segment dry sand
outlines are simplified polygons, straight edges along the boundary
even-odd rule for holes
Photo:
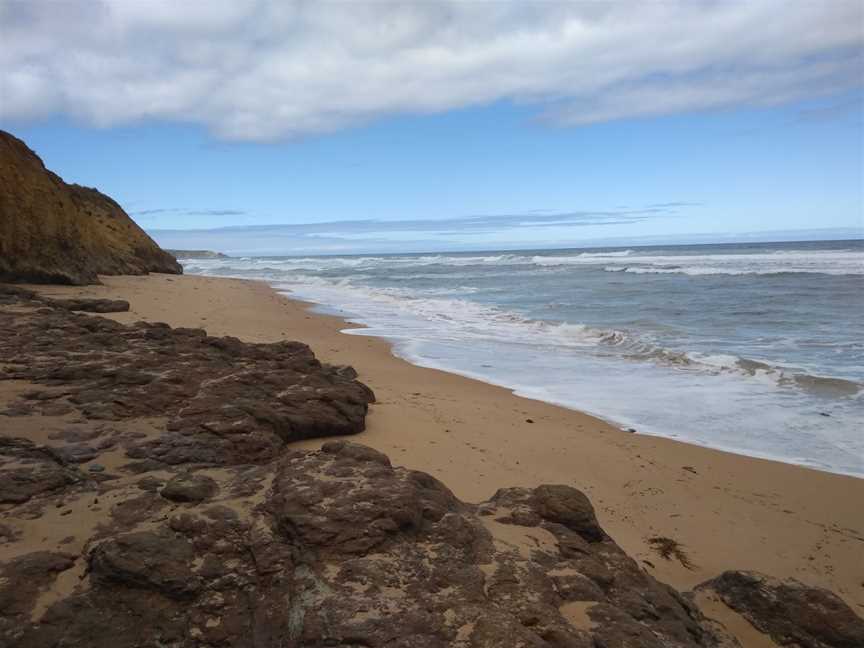
[[[152,275],[148,277],[107,277],[103,286],[39,288],[44,295],[127,298],[132,311],[111,316],[120,321],[163,321],[176,326],[204,327],[212,335],[232,335],[247,341],[301,340],[309,344],[323,362],[353,365],[379,398],[368,418],[368,430],[352,439],[387,453],[395,463],[428,472],[444,481],[462,500],[483,501],[501,487],[562,483],[575,486],[590,496],[603,526],[625,550],[661,580],[684,590],[727,569],[751,569],[831,589],[864,614],[864,481],[777,462],[755,459],[660,438],[624,432],[590,415],[515,396],[508,390],[440,371],[419,368],[393,356],[385,340],[340,332],[353,327],[339,318],[310,314],[307,304],[280,296],[264,283],[189,276]],[[682,544],[693,566],[662,558],[650,547],[650,537],[669,537]],[[320,446],[321,440],[304,443],[308,448]]]

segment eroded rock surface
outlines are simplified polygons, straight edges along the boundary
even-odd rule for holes
[[[52,305],[72,311],[79,311],[97,313],[127,312],[130,308],[128,301],[122,300],[94,299],[79,299],[56,299],[52,300]]]
[[[0,437],[0,504],[21,504],[38,495],[61,490],[65,487],[83,480],[81,476],[76,470],[68,468],[61,452],[46,447],[38,447],[27,439],[18,438]]]
[[[743,616],[755,627],[772,638],[778,645],[805,648],[855,648],[864,646],[864,621],[844,601],[828,590],[808,586],[794,579],[782,580],[754,572],[742,571],[728,571],[699,586],[699,590],[710,590],[716,593],[725,604]]]
[[[368,403],[374,399],[373,392],[340,369],[318,363],[308,346],[298,342],[247,344],[233,338],[208,336],[203,329],[172,328],[165,324],[139,322],[131,327],[107,319],[69,312],[23,291],[4,292],[5,301],[16,304],[15,312],[0,312],[0,357],[4,358],[0,380],[28,381],[47,388],[30,390],[0,412],[12,416],[35,413],[61,415],[73,411],[90,420],[115,421],[145,417],[167,417],[163,434],[128,448],[128,457],[171,465],[193,462],[219,464],[242,463],[273,458],[287,442],[304,438],[355,433],[363,430]],[[87,446],[78,446],[74,451],[91,460]]]
[[[27,555],[4,566],[8,594],[35,564],[47,566],[3,620],[4,638],[23,648],[57,646],[120,648],[138,646],[395,647],[504,646],[588,648],[734,646],[712,630],[689,600],[645,573],[597,526],[590,504],[580,491],[567,487],[503,490],[481,505],[462,504],[445,486],[427,474],[392,466],[386,456],[366,447],[339,441],[326,444],[321,451],[284,451],[279,458],[257,466],[219,468],[223,488],[209,502],[151,508],[137,503],[138,516],[112,511],[101,528],[83,546],[80,555],[86,566],[74,588],[43,604],[54,575],[70,568],[77,557],[51,553]],[[116,483],[100,485],[104,493],[127,488]],[[41,596],[43,609],[34,614],[33,607]],[[561,518],[561,509],[579,514]],[[144,500],[160,496],[144,491]]]
[[[689,598],[652,578],[603,531],[585,494],[565,485],[501,489],[487,503],[465,504],[432,476],[393,465],[384,453],[339,439],[326,442],[319,451],[293,449],[291,440],[361,431],[372,395],[350,368],[322,366],[304,344],[252,344],[158,324],[121,325],[99,317],[70,312],[23,290],[0,290],[0,455],[0,645],[21,648],[446,648],[733,648],[739,644],[703,616]]]

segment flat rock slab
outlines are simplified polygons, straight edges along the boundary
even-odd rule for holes
[[[864,646],[864,621],[841,599],[829,590],[808,586],[794,579],[782,580],[751,571],[728,571],[700,585],[697,589],[714,591],[726,605],[743,616],[755,627],[782,646],[799,646],[803,648],[856,648]]]
[[[162,497],[175,502],[200,502],[210,498],[218,491],[218,485],[213,479],[204,475],[189,473],[182,473],[172,478],[160,491]]]
[[[253,345],[234,338],[209,336],[202,329],[172,328],[165,324],[139,322],[131,326],[66,310],[25,290],[0,288],[5,303],[33,307],[25,312],[0,312],[0,355],[5,361],[0,380],[26,380],[48,388],[62,387],[62,395],[36,391],[8,405],[0,415],[12,416],[77,414],[87,420],[116,421],[156,416],[170,419],[162,435],[128,451],[131,458],[175,465],[190,463],[226,464],[255,462],[275,457],[287,442],[315,437],[354,434],[363,430],[368,406],[375,396],[348,368],[322,365],[306,345],[295,341]],[[70,451],[85,460],[87,450],[81,447]],[[50,402],[42,401],[42,393],[52,396]]]
[[[90,299],[78,298],[80,299],[54,299],[50,300],[51,305],[71,311],[77,311],[97,313],[105,313],[128,312],[130,308],[129,302],[124,300]]]

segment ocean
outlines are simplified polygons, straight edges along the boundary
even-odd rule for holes
[[[290,296],[316,303],[318,311],[337,315],[366,327],[345,332],[387,338],[398,356],[418,365],[446,370],[510,388],[521,395],[588,412],[627,429],[752,456],[789,462],[833,472],[864,477],[864,241],[803,242],[357,256],[255,257],[184,261],[187,273],[262,279]]]

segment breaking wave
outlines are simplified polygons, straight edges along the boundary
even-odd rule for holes
[[[794,388],[821,396],[843,397],[858,394],[864,386],[856,381],[810,374],[800,368],[778,365],[729,354],[709,354],[667,348],[636,332],[571,323],[530,319],[518,313],[468,300],[432,296],[418,297],[405,288],[373,289],[353,285],[349,279],[338,280],[307,279],[301,284],[283,284],[276,287],[323,304],[338,304],[346,310],[364,314],[359,321],[389,337],[433,335],[466,344],[487,341],[547,349],[564,348],[588,351],[601,356],[643,363],[650,363],[674,369],[715,374],[730,374],[771,381],[780,387]]]
[[[186,262],[190,272],[229,271],[277,275],[298,271],[313,272],[346,271],[368,272],[380,269],[407,270],[420,267],[529,267],[566,270],[569,266],[597,267],[605,271],[638,274],[680,274],[693,276],[714,275],[758,275],[792,273],[812,273],[834,275],[864,275],[864,254],[854,250],[787,250],[752,253],[666,254],[659,251],[625,249],[612,251],[528,254],[522,253],[479,254],[450,254],[350,257],[294,257],[266,258],[243,257],[229,260],[198,260]]]
[[[864,331],[861,326],[864,247],[859,242],[810,244],[719,246],[593,250],[315,257],[251,257],[186,261],[188,273],[260,279],[324,310],[365,326],[348,332],[390,339],[395,353],[412,363],[467,375],[512,389],[520,394],[607,417],[619,425],[699,444],[864,476],[864,440],[859,433],[864,397]]]

